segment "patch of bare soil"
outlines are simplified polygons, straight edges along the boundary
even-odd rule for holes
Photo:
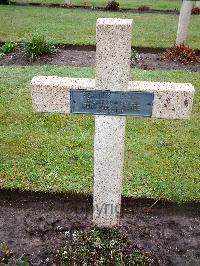
[[[13,53],[5,55],[0,61],[0,65],[40,65],[47,64],[51,65],[72,66],[95,66],[95,47],[79,47],[67,46],[69,47],[58,48],[55,53],[48,55],[44,55],[39,58],[34,62],[30,62],[26,57],[24,53],[21,49],[17,48]],[[162,61],[161,58],[162,53],[160,49],[148,49],[146,48],[142,49],[138,50],[140,56],[140,60],[136,61],[132,64],[132,67],[137,68],[150,70],[159,69],[175,70],[175,69],[195,71],[200,71],[200,57],[198,54],[198,62],[192,64],[192,63],[185,65],[179,62],[167,61]]]
[[[146,52],[148,53],[140,53],[140,59],[139,61],[135,61],[132,65],[132,67],[137,68],[149,70],[161,69],[166,70],[185,70],[196,71],[194,72],[200,71],[200,58],[198,55],[198,62],[194,63],[190,63],[186,65],[185,65],[180,62],[168,61],[164,61],[161,59],[162,55],[161,53],[150,53]]]
[[[12,250],[18,257],[22,256],[36,266],[51,265],[55,265],[55,256],[58,249],[62,246],[66,232],[75,228],[80,228],[84,229],[92,224],[92,197],[88,196],[74,195],[65,195],[0,190],[0,242],[4,241],[8,243]],[[190,203],[179,205],[167,202],[158,202],[156,203],[152,200],[145,200],[123,199],[122,203],[121,224],[122,229],[128,236],[131,242],[157,258],[159,265],[166,266],[182,266],[186,265],[191,266],[200,266],[200,205],[197,203]]]

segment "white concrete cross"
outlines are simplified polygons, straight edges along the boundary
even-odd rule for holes
[[[36,112],[66,113],[70,113],[73,103],[71,94],[73,90],[82,90],[84,94],[89,90],[94,92],[102,90],[109,94],[110,91],[135,92],[152,93],[154,97],[151,108],[153,109],[150,117],[170,119],[186,119],[190,117],[191,113],[194,94],[194,89],[191,84],[169,83],[165,82],[129,81],[130,60],[131,50],[131,42],[132,20],[124,19],[101,18],[97,20],[97,29],[96,38],[97,42],[96,57],[96,79],[80,78],[70,78],[51,76],[37,76],[32,79],[32,97],[33,107]],[[124,148],[126,117],[116,115],[95,115],[95,122],[94,153],[94,181],[93,220],[94,224],[100,227],[109,227],[117,225],[119,221],[121,201],[122,180],[123,174]],[[141,109],[135,108],[136,112]],[[100,92],[100,98],[103,92]]]
[[[191,12],[193,4],[192,0],[182,0],[182,3],[180,11],[178,26],[177,34],[176,43],[177,46],[182,45],[186,45],[189,28],[190,22]]]

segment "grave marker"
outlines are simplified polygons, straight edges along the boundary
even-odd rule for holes
[[[192,0],[182,0],[182,4],[179,17],[178,28],[177,32],[176,45],[178,46],[183,44],[186,45],[187,37],[189,29],[190,20],[192,7],[193,3]]]
[[[126,115],[139,116],[145,116],[169,119],[188,119],[191,115],[194,92],[193,86],[189,84],[162,82],[129,81],[130,58],[131,52],[131,41],[132,21],[128,19],[105,19],[101,18],[97,20],[97,40],[96,63],[96,79],[41,76],[34,77],[31,82],[32,86],[32,97],[33,107],[36,112],[83,113],[89,113],[96,114],[95,119],[94,158],[94,181],[93,220],[94,224],[100,227],[109,227],[117,225],[119,221],[121,202],[122,179],[123,175],[124,147]]]

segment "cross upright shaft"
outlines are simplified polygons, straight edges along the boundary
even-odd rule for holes
[[[118,224],[121,204],[121,193],[123,172],[124,150],[125,129],[126,117],[114,116],[97,116],[95,118],[94,158],[94,181],[93,222],[100,227],[109,227]],[[97,28],[96,39],[97,43],[96,58],[96,75],[95,86],[97,90],[106,90],[123,91],[128,89],[130,64],[131,46],[131,42],[132,20],[128,19],[97,19]]]

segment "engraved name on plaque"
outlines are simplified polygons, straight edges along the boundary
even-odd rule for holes
[[[80,114],[80,113],[87,114],[107,115],[132,116],[143,116],[147,117],[152,115],[153,93],[147,92],[139,92],[133,91],[135,92],[111,91],[104,91],[96,90],[98,91],[86,90],[71,90],[70,94],[71,108],[71,113],[75,113]]]

